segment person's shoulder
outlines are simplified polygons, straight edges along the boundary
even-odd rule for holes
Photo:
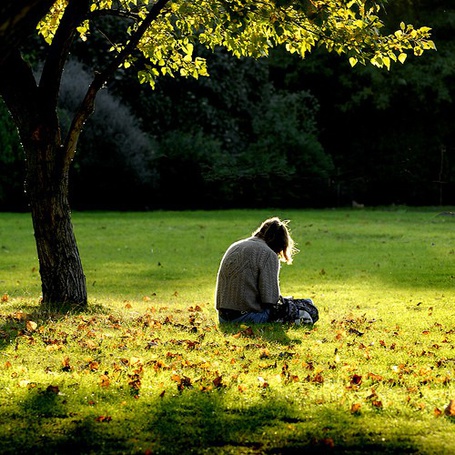
[[[229,250],[242,250],[261,249],[267,246],[265,242],[263,240],[253,236],[251,237],[245,238],[237,241],[230,245]]]
[[[262,252],[267,254],[268,255],[276,255],[273,251],[267,244],[263,239],[253,236],[248,239],[250,246],[254,249]]]

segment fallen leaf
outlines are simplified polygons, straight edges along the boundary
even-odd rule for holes
[[[373,381],[379,382],[383,380],[383,377],[377,374],[373,373],[368,373],[368,377]]]
[[[333,439],[331,438],[324,438],[319,441],[321,445],[325,446],[329,448],[334,448],[335,445]]]
[[[110,380],[107,374],[103,374],[100,376],[100,380],[99,383],[101,387],[109,387],[110,383]]]
[[[355,373],[351,379],[350,384],[353,385],[361,385],[362,381],[362,376],[356,374]]]
[[[13,317],[18,320],[21,321],[25,321],[27,319],[28,315],[25,313],[21,311],[19,311],[15,313]]]
[[[360,412],[361,404],[357,403],[353,403],[351,407],[350,413],[351,412],[353,414],[359,414]]]
[[[445,409],[444,414],[451,417],[455,416],[455,401],[453,398],[449,403],[447,407]]]
[[[89,362],[89,364],[88,366],[91,371],[97,371],[99,368],[99,364],[98,362],[93,360],[94,361]]]
[[[57,386],[50,385],[46,388],[46,392],[48,393],[59,394],[59,387]]]
[[[108,416],[99,416],[95,418],[95,421],[100,422],[107,423],[111,421],[112,421],[112,417]]]
[[[213,380],[213,385],[217,388],[223,387],[224,385],[222,381],[222,376],[220,375]]]
[[[62,361],[62,370],[67,372],[72,370],[71,369],[70,361],[69,357],[65,357]]]

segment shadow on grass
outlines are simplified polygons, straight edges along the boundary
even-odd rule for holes
[[[49,325],[56,321],[72,315],[90,315],[109,314],[113,309],[99,305],[91,305],[85,308],[76,308],[73,306],[60,305],[59,307],[48,307],[41,305],[27,304],[29,305],[21,305],[20,310],[16,310],[5,314],[0,313],[0,351],[15,343],[17,338],[29,334],[31,327],[28,323],[32,322],[38,325]]]
[[[60,387],[50,386],[44,390],[32,385],[8,401],[8,391],[5,391],[5,405],[0,414],[0,453],[5,455],[28,454],[164,454],[169,455],[200,454],[269,454],[324,453],[345,454],[376,453],[391,454],[420,452],[406,437],[389,437],[384,441],[379,430],[367,430],[363,419],[329,404],[324,406],[317,405],[297,406],[273,389],[256,388],[253,395],[220,387],[210,391],[188,388],[167,390],[164,394],[143,395],[137,399],[116,395],[124,393],[119,389],[110,389],[105,392],[104,401],[114,400],[119,405],[115,409],[105,406],[101,397],[96,404],[81,407],[81,394],[72,396],[71,388],[79,385],[64,383]],[[252,344],[264,341],[289,346],[302,341],[290,337],[287,326],[279,324],[268,324],[249,326],[226,324],[219,328],[227,337],[251,337]],[[21,308],[27,319],[17,314],[5,316],[0,331],[11,331],[7,341],[2,339],[0,348],[10,344],[27,330],[27,321],[49,324],[68,314],[52,313],[34,306]],[[108,313],[111,309],[101,307],[93,308],[83,315]],[[311,335],[311,327],[303,328],[306,334]]]
[[[218,326],[221,333],[222,333],[226,336],[232,336],[253,337],[262,339],[265,341],[279,343],[284,345],[288,345],[292,342],[281,324],[249,324],[223,323]]]
[[[282,397],[273,395],[271,391],[264,392],[263,396],[251,403],[241,399],[234,402],[225,398],[225,392],[221,390],[205,393],[198,390],[184,390],[183,392],[157,397],[142,397],[136,400],[132,409],[113,416],[86,415],[81,417],[70,412],[64,398],[53,391],[28,391],[29,395],[21,405],[29,413],[21,413],[30,417],[23,419],[12,413],[0,419],[0,452],[5,455],[25,453],[42,454],[121,454],[157,453],[171,455],[194,454],[295,454],[300,453],[323,454],[389,454],[420,453],[419,449],[405,436],[384,437],[372,429],[366,430],[361,419],[334,407],[308,406],[308,415],[298,415],[291,404]]]
[[[262,339],[267,342],[276,343],[289,346],[289,345],[302,344],[302,338],[290,338],[288,330],[290,325],[279,323],[249,324],[223,323],[218,326],[221,333],[227,336],[239,336],[252,337]],[[308,325],[298,328],[306,335],[310,335],[316,326]]]

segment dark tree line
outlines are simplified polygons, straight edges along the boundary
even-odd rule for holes
[[[369,205],[398,204],[422,205],[455,204],[455,139],[454,135],[455,57],[455,10],[450,0],[392,1],[387,10],[387,19],[393,29],[397,28],[395,17],[404,17],[416,25],[431,25],[438,50],[393,66],[390,71],[356,66],[353,70],[343,58],[317,51],[303,60],[277,49],[265,60],[235,59],[220,51],[207,56],[211,77],[197,80],[161,78],[154,91],[138,83],[134,71],[121,73],[98,100],[96,113],[87,125],[81,138],[71,178],[73,209],[168,209],[281,206],[304,207],[345,206],[355,201]],[[0,162],[2,177],[0,184],[0,209],[25,209],[23,159],[14,129],[2,105],[0,112]],[[86,86],[89,75],[84,72],[83,63],[104,58],[105,52],[89,54],[76,50],[65,73],[61,110],[70,119],[77,93]],[[29,56],[39,72],[39,54]]]

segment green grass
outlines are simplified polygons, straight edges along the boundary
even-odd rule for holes
[[[455,217],[438,215],[442,209],[396,209],[392,210],[246,211],[118,213],[74,213],[73,220],[88,283],[90,310],[81,314],[55,314],[39,310],[40,282],[30,215],[0,213],[0,361],[0,454],[34,453],[123,454],[203,454],[386,453],[450,454],[455,452],[455,418],[443,413],[455,393]],[[313,328],[274,324],[218,327],[212,302],[218,262],[230,242],[247,236],[264,218],[273,215],[291,219],[292,232],[300,250],[292,266],[282,266],[281,279],[282,294],[313,298],[320,310],[320,320]]]

